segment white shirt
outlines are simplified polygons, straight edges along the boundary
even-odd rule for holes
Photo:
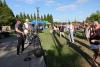
[[[74,28],[72,24],[68,26],[69,29],[72,33],[74,30]]]
[[[29,23],[25,22],[24,24],[25,26],[24,33],[27,34],[28,32],[29,27]]]

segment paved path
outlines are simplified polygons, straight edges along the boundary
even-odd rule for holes
[[[11,38],[2,39],[4,40],[0,39],[0,67],[46,67],[43,56],[39,58],[36,58],[32,52],[33,47],[32,46],[32,45],[25,49],[25,51],[19,56],[16,55],[16,45],[17,41],[15,37],[9,37]],[[28,57],[28,53],[31,53],[30,56],[32,59],[29,61],[24,61],[25,58]]]

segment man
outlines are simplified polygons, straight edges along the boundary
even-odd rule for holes
[[[18,43],[17,46],[17,55],[20,55],[23,50],[24,52],[24,37],[23,26],[21,22],[22,21],[17,20],[17,23],[15,25],[15,30],[17,34]],[[22,48],[21,49],[21,47],[22,47]]]
[[[60,37],[63,35],[65,38],[64,30],[64,26],[62,24],[59,29],[60,33]]]
[[[91,26],[90,41],[91,47],[91,48],[94,52],[93,57],[92,58],[95,63],[96,60],[98,56],[99,58],[99,54],[100,44],[100,27],[98,22],[96,21],[95,21],[93,26]]]

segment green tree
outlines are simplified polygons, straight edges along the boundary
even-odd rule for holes
[[[53,23],[53,17],[54,16],[50,15],[50,21],[48,22]]]
[[[34,12],[34,18],[32,19],[36,20],[36,14]]]
[[[43,20],[43,16],[41,14],[41,20]]]
[[[46,15],[45,14],[43,19],[44,19],[45,22],[47,19]]]
[[[100,11],[96,11],[96,12],[91,14],[89,18],[88,16],[86,19],[86,23],[87,22],[99,21],[100,23]]]
[[[14,15],[12,11],[6,3],[6,1],[4,0],[5,1],[0,0],[0,4],[4,5],[2,6],[0,6],[0,24],[1,26],[8,25],[12,26],[12,25],[15,21],[14,22],[15,18]]]
[[[47,21],[50,22],[50,16],[51,15],[47,14]]]
[[[25,21],[26,16],[25,12],[23,12],[23,18]]]
[[[32,13],[30,16],[30,21],[34,20]]]
[[[30,15],[28,13],[26,17],[28,19],[30,19]]]
[[[1,0],[0,0],[0,8],[3,4]]]

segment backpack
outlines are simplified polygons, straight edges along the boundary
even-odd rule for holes
[[[34,56],[39,57],[43,56],[43,51],[41,45],[41,43],[40,39],[38,35],[34,35],[33,37],[33,41],[34,51],[33,49]]]
[[[39,57],[43,56],[43,52],[41,48],[36,48],[33,50],[34,56]]]

